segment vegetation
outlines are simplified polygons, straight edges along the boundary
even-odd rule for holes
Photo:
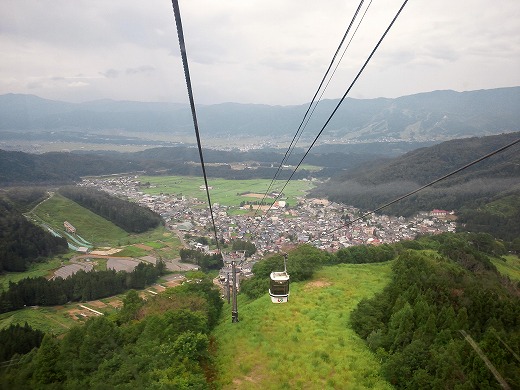
[[[449,173],[517,139],[519,132],[486,137],[452,140],[427,148],[417,149],[397,158],[365,165],[336,176],[312,192],[316,196],[325,196],[332,200],[352,205],[362,209],[372,210]],[[405,199],[385,209],[385,213],[408,216],[420,211],[436,209],[457,210],[465,206],[473,208],[475,204],[485,203],[499,195],[504,196],[519,192],[518,179],[520,172],[520,159],[517,148],[512,147],[450,178]]]
[[[157,266],[150,264],[139,263],[133,272],[116,271],[112,269],[104,271],[80,271],[64,279],[60,277],[48,280],[43,277],[23,279],[16,283],[10,283],[9,288],[0,294],[0,313],[19,309],[25,306],[48,306],[59,305],[69,302],[85,301],[115,295],[130,289],[141,289],[153,283],[165,270],[164,262],[158,262]]]
[[[466,207],[461,209],[459,213],[459,221],[464,231],[481,232],[489,233],[498,238],[501,238],[507,241],[512,241],[520,238],[520,224],[517,222],[520,221],[520,191],[519,193],[499,198],[490,202],[482,204],[479,208],[473,208]]]
[[[181,261],[188,263],[195,264],[199,266],[201,270],[206,272],[210,270],[217,270],[221,268],[223,264],[222,260],[222,256],[214,254],[212,255],[204,253],[198,250],[184,248],[180,249],[180,253]]]
[[[128,293],[124,300],[124,306],[118,315],[111,318],[103,316],[90,319],[84,326],[74,328],[62,338],[58,339],[48,334],[44,336],[40,348],[20,357],[17,364],[3,370],[0,388],[61,388],[65,389],[80,388],[144,388],[209,389],[208,381],[214,371],[208,350],[210,343],[209,333],[215,325],[215,319],[219,317],[222,305],[219,294],[208,279],[200,283],[186,284],[178,288],[168,290],[144,303],[133,290]]]
[[[247,194],[259,194],[263,195],[271,182],[271,177],[264,179],[250,178],[238,180],[226,178],[218,178],[218,176],[209,182],[211,198],[213,202],[225,206],[239,206],[241,202],[255,201],[262,199],[249,196]],[[198,176],[181,176],[177,175],[173,176],[139,176],[139,180],[143,183],[149,183],[149,186],[144,186],[140,189],[145,193],[154,195],[161,194],[174,194],[202,200],[206,200],[206,194],[198,188],[204,185],[203,180]],[[289,205],[295,205],[297,202],[296,198],[304,196],[306,191],[312,188],[313,184],[308,181],[295,180],[290,182],[284,190],[284,194]],[[273,191],[280,188],[286,181],[277,180],[273,184]],[[274,199],[266,197],[265,201],[270,204]]]
[[[227,389],[373,389],[380,390],[393,388],[382,376],[377,358],[349,325],[350,313],[361,299],[371,297],[388,283],[391,271],[391,262],[381,264],[343,264],[321,268],[315,271],[312,278],[304,281],[291,283],[291,293],[288,304],[272,304],[265,287],[259,299],[251,300],[241,293],[238,301],[239,323],[231,323],[231,305],[224,306],[224,316],[214,333],[217,347],[216,358],[218,365],[217,388]]]
[[[0,199],[0,273],[7,271],[14,272],[19,272],[27,270],[31,263],[40,262],[44,261],[46,257],[62,253],[66,253],[68,249],[66,240],[55,236],[30,222],[17,210],[11,204],[4,200]]]
[[[500,386],[479,356],[463,338],[460,331],[465,331],[478,343],[486,355],[512,388],[520,387],[520,369],[515,359],[520,351],[520,302],[517,288],[498,274],[488,257],[489,252],[496,249],[480,245],[488,237],[468,236],[443,235],[439,237],[423,238],[421,244],[437,246],[439,251],[403,250],[393,265],[393,274],[391,283],[373,298],[362,300],[351,317],[353,327],[382,361],[385,377],[398,388],[406,389],[469,388],[479,387],[496,388]]]
[[[137,204],[117,198],[97,189],[80,187],[73,187],[69,186],[60,188],[60,193],[73,201],[112,222],[129,233],[141,233],[155,228],[163,223],[162,218],[154,212]]]
[[[17,325],[12,325],[7,328],[0,330],[0,362],[4,362],[10,360],[15,355],[22,355],[30,352],[33,348],[37,348],[39,347],[44,336],[43,331],[32,329],[26,322],[24,326]]]
[[[232,251],[245,251],[245,258],[250,257],[256,252],[256,248],[255,244],[249,241],[241,240],[233,240],[232,243]]]

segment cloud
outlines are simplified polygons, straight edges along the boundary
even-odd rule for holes
[[[44,97],[81,99],[108,98],[130,100],[161,100],[186,101],[186,93],[176,29],[171,4],[161,0],[78,0],[74,1],[2,0],[0,4],[0,49],[3,56],[0,62],[0,93],[31,91]],[[276,0],[188,0],[180,3],[189,63],[197,101],[205,104],[232,101],[274,104],[302,104],[311,98],[329,63],[357,5],[343,0],[289,2]],[[355,87],[356,96],[371,97],[383,96],[392,97],[435,89],[486,88],[520,85],[520,8],[517,0],[501,0],[500,6],[490,8],[488,0],[469,0],[465,2],[439,0],[427,2],[409,2]],[[383,3],[373,2],[325,95],[330,98],[340,97],[369,54],[403,0],[388,0]],[[72,83],[85,83],[81,89],[66,88]]]
[[[146,74],[154,72],[156,70],[155,67],[148,65],[144,65],[136,68],[127,68],[126,71],[127,74],[132,75],[144,73]]]
[[[72,88],[85,87],[89,85],[90,84],[82,81],[75,81],[67,84],[67,86]]]
[[[106,78],[113,79],[118,77],[120,73],[120,72],[114,69],[109,69],[104,72],[100,72],[100,74],[106,77]]]

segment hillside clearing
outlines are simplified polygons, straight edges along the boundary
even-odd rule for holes
[[[388,283],[391,271],[391,263],[384,264],[342,265],[327,267],[316,273],[315,278],[307,283],[295,283],[291,285],[290,303],[283,305],[271,304],[267,293],[263,298],[247,303],[242,295],[239,301],[239,323],[231,323],[231,309],[225,305],[225,317],[215,331],[217,347],[217,363],[220,374],[219,381],[223,389],[263,389],[358,388],[391,389],[391,385],[385,381],[379,371],[379,364],[366,345],[351,328],[349,323],[350,313],[362,298],[371,297]]]

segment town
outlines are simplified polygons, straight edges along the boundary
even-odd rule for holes
[[[332,252],[354,245],[376,245],[414,239],[419,234],[439,234],[445,232],[454,232],[456,227],[454,212],[442,210],[424,211],[410,218],[371,214],[351,224],[349,222],[363,215],[360,210],[347,205],[331,202],[325,199],[300,198],[297,204],[287,209],[285,201],[276,201],[269,210],[258,213],[251,211],[241,215],[229,215],[226,207],[216,203],[212,205],[218,238],[224,242],[229,242],[234,239],[248,240],[254,243],[257,249],[255,257],[261,257],[269,253],[276,253],[291,245],[307,243],[320,249]],[[183,235],[213,237],[209,207],[203,201],[170,194],[150,195],[143,192],[138,176],[126,176],[95,178],[85,178],[77,185],[97,188],[112,195],[128,199],[152,210],[161,215],[169,229]],[[208,251],[197,243],[190,243]],[[242,206],[248,210],[252,207]]]

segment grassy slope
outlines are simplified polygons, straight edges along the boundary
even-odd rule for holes
[[[119,246],[139,243],[143,243],[156,249],[157,253],[164,258],[177,258],[181,244],[177,236],[168,231],[163,227],[159,227],[153,230],[140,234],[130,234],[115,225],[109,221],[86,209],[74,202],[58,194],[54,194],[51,198],[40,204],[29,216],[39,223],[44,223],[52,227],[54,230],[59,232],[63,230],[63,222],[68,221],[76,228],[79,235],[86,240],[93,243],[96,247],[107,246]],[[134,248],[139,253],[135,256],[143,256],[147,252]]]
[[[250,302],[239,302],[239,323],[232,324],[230,307],[225,308],[225,317],[215,331],[218,351],[217,362],[220,373],[219,381],[224,389],[282,389],[339,388],[360,389],[364,388],[383,389],[393,388],[379,374],[379,363],[364,343],[350,327],[349,322],[350,313],[363,297],[371,297],[388,283],[391,270],[391,263],[364,265],[342,265],[325,268],[317,273],[311,282],[292,284],[290,302],[284,305],[271,304],[267,293],[263,298]]]
[[[128,236],[127,232],[94,213],[80,206],[76,203],[58,194],[54,194],[51,198],[39,205],[31,214],[36,216],[37,220],[42,221],[54,228],[62,230],[64,221],[68,221],[77,229],[77,233],[87,241],[94,243],[98,246],[109,245],[124,239]]]
[[[492,260],[493,264],[495,265],[500,273],[507,276],[512,280],[520,281],[520,257],[509,255],[507,256],[503,256],[505,261],[500,259],[494,258]]]

